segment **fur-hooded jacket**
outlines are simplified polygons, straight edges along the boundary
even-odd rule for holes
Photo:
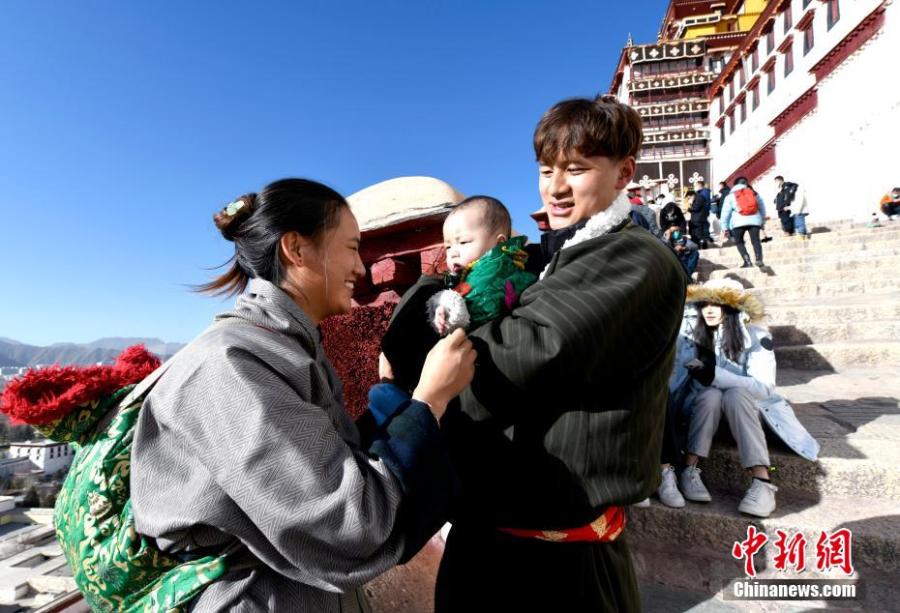
[[[689,413],[695,396],[704,385],[688,377],[685,363],[698,356],[700,350],[694,340],[694,331],[700,316],[698,303],[711,303],[731,306],[740,312],[740,327],[744,342],[744,350],[737,361],[730,360],[724,351],[720,325],[714,339],[715,375],[710,385],[723,390],[739,387],[746,389],[755,400],[764,423],[800,456],[812,461],[816,461],[820,446],[799,421],[789,403],[776,392],[776,361],[772,336],[766,328],[752,323],[761,319],[764,314],[763,306],[757,297],[751,294],[735,281],[724,279],[710,281],[703,285],[688,286],[684,316],[677,346],[675,364],[670,383],[670,391],[676,399],[683,398],[679,408]]]

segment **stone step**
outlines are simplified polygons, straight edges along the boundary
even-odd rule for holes
[[[829,304],[824,305],[812,304],[766,304],[766,320],[770,327],[781,326],[795,326],[802,330],[807,326],[822,324],[842,324],[884,321],[900,319],[900,297],[895,297],[891,300],[885,298],[894,296],[891,294],[878,295],[878,300],[872,301],[872,297],[866,296],[869,300],[868,304],[857,304],[845,306]]]
[[[843,368],[863,366],[881,367],[896,370],[900,365],[900,341],[849,341],[780,347],[775,348],[776,359],[779,368],[784,368],[819,371],[839,371]]]
[[[726,278],[738,281],[746,288],[756,287],[763,288],[797,284],[803,286],[818,285],[840,284],[848,286],[867,279],[882,281],[888,283],[894,283],[900,290],[900,275],[893,269],[884,268],[865,272],[858,270],[824,270],[806,273],[798,272],[786,272],[778,273],[779,267],[766,266],[762,269],[754,268],[712,272],[712,278]]]
[[[764,259],[769,266],[784,266],[832,262],[836,264],[841,261],[864,258],[878,258],[900,255],[900,245],[891,248],[842,252],[838,251],[817,253],[808,253],[798,252],[794,255],[779,257],[774,260],[764,248]],[[716,255],[710,254],[710,249],[701,251],[701,258],[698,264],[698,269],[707,269],[738,268],[742,263],[740,256],[734,247],[725,250],[725,255]],[[748,253],[753,257],[752,248]]]
[[[900,248],[900,239],[892,238],[882,238],[873,236],[850,243],[844,242],[826,242],[818,240],[802,241],[792,241],[788,243],[780,243],[772,242],[763,244],[763,252],[764,260],[771,260],[772,264],[779,262],[781,258],[794,258],[805,255],[858,253],[862,251],[890,250]],[[720,262],[723,257],[726,261],[738,254],[736,246],[731,243],[726,245],[701,250],[701,256],[710,261]],[[753,251],[749,241],[745,239],[745,246],[752,258]]]
[[[862,252],[858,254],[849,254],[841,258],[811,258],[807,260],[769,265],[762,269],[757,267],[749,268],[741,268],[739,263],[729,266],[722,263],[717,264],[710,261],[701,260],[696,268],[702,278],[723,278],[733,275],[745,276],[750,279],[769,277],[806,276],[816,274],[843,271],[870,271],[874,274],[900,274],[900,255],[890,255],[873,257]]]
[[[692,503],[681,509],[671,509],[654,500],[647,508],[629,507],[627,534],[640,581],[693,592],[700,592],[719,599],[724,597],[724,588],[734,581],[745,579],[744,560],[732,557],[733,546],[747,539],[748,526],[752,524],[769,538],[769,542],[753,557],[758,579],[850,579],[862,582],[865,586],[858,600],[849,603],[853,610],[886,611],[896,606],[898,592],[896,577],[900,569],[900,520],[896,502],[873,498],[805,497],[778,492],[777,497],[778,506],[771,517],[762,519],[739,514],[736,508],[741,495],[714,496],[714,501],[708,504]],[[851,553],[853,572],[849,577],[839,569],[816,571],[816,544],[823,531],[829,536],[842,527],[852,532]],[[782,572],[775,568],[777,530],[782,530],[790,536],[802,531],[806,542],[806,570],[801,573],[792,568]],[[782,610],[785,604],[800,606],[800,602],[783,603],[771,602],[777,608],[761,609],[758,602],[728,602],[740,610]],[[823,606],[825,601],[813,601],[812,606]]]
[[[780,488],[808,495],[875,496],[900,502],[900,403],[900,379],[889,377],[889,370],[856,368],[839,373],[778,369],[777,392],[790,402],[798,419],[822,446],[818,462],[810,462],[795,454],[767,429],[770,459],[776,470],[774,478]],[[736,447],[727,427],[722,424],[709,457],[701,463],[706,484],[717,491],[737,493],[749,488],[750,480],[743,473]]]
[[[837,281],[817,283],[815,279],[807,279],[805,283],[786,283],[783,279],[780,284],[767,284],[763,286],[747,288],[750,292],[761,297],[765,305],[768,297],[782,301],[805,301],[825,298],[830,299],[834,297],[868,294],[877,294],[894,293],[900,290],[900,278],[872,277],[862,277],[852,282],[843,282]]]
[[[769,329],[772,334],[775,345],[780,347],[851,341],[881,341],[891,339],[900,339],[900,319],[892,320],[866,320],[850,323],[813,323],[805,322],[798,325],[770,325]]]

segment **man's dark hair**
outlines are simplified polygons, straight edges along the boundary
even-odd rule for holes
[[[584,157],[605,156],[617,161],[630,157],[637,157],[643,138],[641,117],[633,108],[618,101],[615,96],[601,95],[593,99],[581,98],[567,99],[551,107],[542,117],[535,130],[533,142],[537,162],[544,164],[553,164],[561,156],[573,151]]]
[[[779,180],[783,182],[784,181],[784,177],[780,175],[778,175],[774,177],[775,180]]]
[[[739,185],[737,184],[749,186],[749,181],[746,177],[740,176],[742,177],[738,177],[735,181],[735,185]]]
[[[482,195],[473,195],[463,200],[451,210],[450,215],[469,208],[478,208],[481,212],[483,216],[483,224],[490,229],[491,234],[502,234],[508,238],[510,237],[512,229],[511,224],[511,217],[509,211],[501,201],[493,197]]]

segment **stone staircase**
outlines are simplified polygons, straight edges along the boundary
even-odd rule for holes
[[[772,436],[769,447],[778,491],[778,507],[772,517],[762,520],[739,514],[736,507],[750,480],[743,474],[733,442],[719,441],[701,467],[715,502],[708,504],[688,503],[684,509],[669,509],[653,498],[650,508],[629,508],[629,536],[642,585],[645,611],[805,611],[811,608],[876,611],[900,610],[900,407],[900,222],[873,229],[851,221],[812,225],[812,240],[781,237],[775,226],[767,229],[774,240],[763,244],[766,268],[740,269],[741,259],[733,246],[703,250],[698,272],[701,280],[726,277],[736,279],[763,299],[776,347],[779,392],[790,401],[800,420],[823,446],[816,464],[799,458]],[[734,542],[745,540],[749,523],[768,535],[771,541],[754,557],[759,579],[846,579],[841,570],[815,571],[817,539],[821,531],[852,529],[853,578],[862,586],[856,601],[738,601],[725,599],[728,582],[744,578],[743,563],[730,555]],[[776,571],[774,540],[778,529],[806,535],[807,570],[802,573]]]

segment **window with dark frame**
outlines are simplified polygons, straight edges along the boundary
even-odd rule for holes
[[[718,111],[720,115],[725,112],[724,111],[724,92],[720,91],[718,98],[719,107]]]
[[[775,45],[774,42],[774,29],[770,23],[766,31],[766,49],[767,55],[772,53]]]
[[[746,108],[746,97],[740,101],[740,123],[743,124],[746,120],[747,115]]]
[[[774,67],[767,72],[767,93],[770,94],[774,91],[776,84],[776,80]]]
[[[793,26],[792,17],[792,9],[789,3],[786,9],[785,9],[783,14],[784,16],[784,33],[787,34]]]
[[[812,20],[808,25],[803,34],[803,42],[804,56],[808,54],[812,50],[814,46],[814,32]]]
[[[827,6],[827,26],[829,30],[839,21],[840,17],[839,0],[827,0],[826,4]]]
[[[787,46],[784,52],[784,76],[786,77],[792,73],[794,66],[792,44]]]
[[[757,82],[751,89],[751,110],[757,109],[759,105],[759,86]]]
[[[732,100],[735,95],[734,81],[733,77],[729,82],[729,99]]]
[[[759,67],[759,60],[758,47],[754,47],[752,52],[751,59],[751,67],[753,72],[757,71]]]
[[[745,68],[743,61],[741,61],[738,68],[739,74],[740,84],[740,88],[744,87],[746,83]]]
[[[732,134],[735,130],[735,120],[733,111],[728,115],[729,125],[729,130]]]
[[[720,136],[720,145],[724,144],[726,139],[726,134],[724,122],[719,126]]]

